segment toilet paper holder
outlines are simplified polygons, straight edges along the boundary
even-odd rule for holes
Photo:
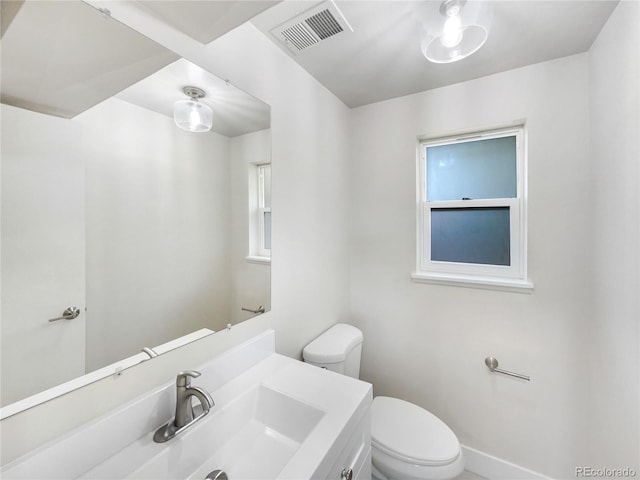
[[[491,356],[485,357],[485,364],[489,369],[492,372],[500,373],[506,375],[525,380],[530,382],[530,377],[526,375],[519,374],[498,368],[499,363],[497,359]]]

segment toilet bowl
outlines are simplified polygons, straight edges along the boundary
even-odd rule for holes
[[[392,397],[379,396],[374,398],[371,409],[371,430],[373,477],[378,480],[449,480],[459,475],[464,470],[464,459],[458,439],[451,429],[437,417],[428,411],[412,403]],[[302,352],[305,362],[339,373],[358,378],[363,337],[362,332],[357,328],[347,324],[336,324],[306,346]]]
[[[374,398],[371,410],[372,424],[371,429],[374,472],[374,476],[381,479],[437,479],[441,480],[454,478],[464,470],[464,461],[457,437],[446,424],[433,414],[412,403],[396,398],[379,396]]]

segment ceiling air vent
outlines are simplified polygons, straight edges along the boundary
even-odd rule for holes
[[[323,3],[286,22],[272,30],[271,33],[288,47],[292,52],[297,53],[326,39],[345,31],[354,31],[351,27],[337,7],[332,1]]]

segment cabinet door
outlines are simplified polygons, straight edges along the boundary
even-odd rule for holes
[[[368,412],[353,431],[347,443],[334,463],[326,480],[369,480],[371,476],[371,451],[370,428],[370,413]]]
[[[85,246],[84,167],[77,145],[81,138],[81,129],[74,121],[52,117],[2,105],[1,157],[2,233],[1,241],[2,283],[1,299],[2,405],[8,404],[83,374],[85,350]],[[79,307],[81,314],[73,320],[47,321],[52,318],[61,316],[67,307]]]
[[[367,454],[363,457],[362,462],[358,471],[354,475],[354,480],[372,480],[372,457],[371,459],[372,452],[370,447]]]

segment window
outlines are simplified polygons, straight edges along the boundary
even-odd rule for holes
[[[271,168],[270,164],[257,165],[258,173],[258,233],[257,250],[258,256],[266,257],[270,257],[271,245]]]
[[[520,127],[465,136],[421,141],[419,148],[417,223],[417,268],[412,277],[416,281],[526,291],[533,288],[526,275],[526,217],[524,128]]]
[[[248,242],[249,251],[246,259],[248,262],[261,264],[270,264],[271,250],[271,164],[249,164],[248,177]]]

